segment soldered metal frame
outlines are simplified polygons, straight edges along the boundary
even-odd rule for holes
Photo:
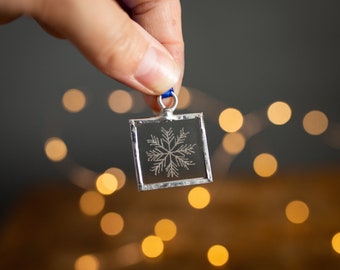
[[[168,109],[164,107],[160,115],[155,117],[136,119],[129,119],[130,126],[132,146],[135,168],[136,177],[139,191],[143,191],[160,189],[184,186],[193,185],[204,184],[213,182],[212,172],[210,162],[207,140],[206,135],[205,127],[203,119],[203,113],[173,114],[173,108]],[[161,123],[169,121],[179,121],[188,120],[190,119],[197,119],[198,123],[199,123],[200,137],[202,144],[202,150],[201,150],[203,157],[205,169],[205,175],[201,177],[197,177],[193,178],[176,180],[164,181],[163,178],[160,182],[154,183],[145,183],[141,163],[139,146],[138,133],[138,128],[142,125],[150,123],[155,123],[153,124]]]

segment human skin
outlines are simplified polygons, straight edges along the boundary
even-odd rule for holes
[[[32,17],[48,32],[57,37],[67,39],[74,44],[91,63],[104,73],[130,87],[143,93],[147,104],[154,110],[159,109],[155,97],[165,92],[172,86],[178,95],[182,81],[184,68],[184,46],[181,23],[181,9],[179,0],[66,0],[0,0],[0,24],[7,23],[23,15]],[[164,100],[165,105],[169,104],[170,100]]]

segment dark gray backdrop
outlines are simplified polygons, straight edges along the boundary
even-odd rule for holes
[[[186,66],[184,85],[198,89],[227,106],[235,107],[245,113],[263,109],[276,100],[286,101],[292,106],[293,114],[292,119],[287,125],[280,127],[271,127],[259,134],[233,162],[231,170],[241,170],[251,173],[252,152],[247,148],[251,146],[271,150],[279,159],[281,168],[304,167],[327,164],[339,164],[340,159],[339,150],[328,146],[319,138],[306,135],[301,126],[302,116],[311,109],[323,110],[332,122],[340,123],[339,89],[340,85],[340,21],[338,1],[294,1],[290,0],[280,1],[218,1],[182,1],[183,11],[183,27],[186,46]],[[103,75],[89,64],[68,42],[51,37],[41,29],[39,25],[29,18],[22,18],[0,28],[0,121],[1,195],[4,206],[8,204],[9,198],[17,195],[19,190],[52,180],[65,179],[63,173],[44,156],[44,140],[50,136],[61,136],[68,144],[70,156],[81,165],[99,172],[111,166],[121,167],[133,177],[133,166],[127,119],[153,115],[147,110],[139,114],[116,115],[107,107],[107,97],[112,90],[125,87]],[[81,113],[71,115],[63,110],[60,101],[64,92],[72,87],[82,89],[89,98],[89,104]],[[210,151],[213,152],[218,147],[223,135],[216,122],[207,120]]]

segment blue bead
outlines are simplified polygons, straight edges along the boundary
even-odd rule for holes
[[[175,89],[171,88],[166,92],[161,95],[161,96],[164,100],[164,98],[172,97],[174,90]]]

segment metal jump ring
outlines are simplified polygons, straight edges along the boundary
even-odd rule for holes
[[[163,99],[162,95],[158,96],[158,100],[157,98],[158,103],[160,106],[162,110],[169,110],[174,111],[176,108],[178,104],[178,98],[176,94],[172,91],[171,94],[172,99],[173,97],[173,104],[169,108],[165,106],[162,100]]]

